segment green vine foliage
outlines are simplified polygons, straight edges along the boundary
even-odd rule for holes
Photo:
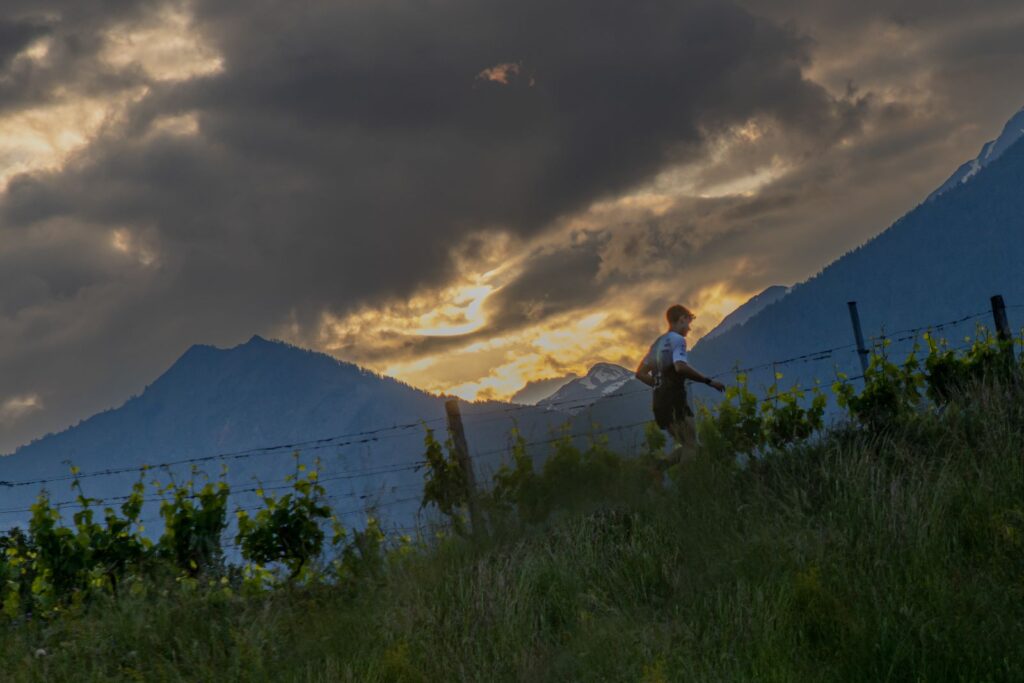
[[[103,524],[94,521],[92,505],[100,501],[86,498],[81,490],[80,481],[74,480],[73,487],[79,494],[78,499],[83,508],[73,516],[79,544],[91,546],[95,566],[102,573],[95,580],[104,580],[104,586],[117,594],[120,579],[132,568],[141,567],[152,545],[150,541],[141,535],[142,529],[140,517],[144,500],[145,485],[141,480],[134,484],[131,493],[120,507],[120,516],[111,507],[105,507]]]
[[[699,407],[698,434],[708,453],[720,460],[733,460],[737,454],[750,455],[763,443],[763,439],[759,400],[747,385],[747,376],[741,373],[736,376],[736,382],[726,388],[724,398],[715,410],[703,405]]]
[[[178,590],[208,592],[211,597],[230,595],[241,580],[241,588],[256,592],[279,585],[277,567],[268,570],[265,564],[285,567],[288,580],[332,581],[346,590],[380,583],[389,558],[407,552],[408,538],[396,545],[388,544],[378,522],[372,518],[365,529],[354,534],[336,561],[336,573],[329,576],[316,568],[324,549],[325,527],[333,528],[332,545],[340,544],[347,534],[327,504],[316,469],[309,471],[297,462],[290,493],[278,497],[261,494],[263,507],[253,514],[240,510],[237,540],[245,566],[226,566],[220,539],[226,528],[226,512],[230,489],[223,479],[196,488],[191,480],[183,485],[152,483],[163,496],[159,508],[165,527],[157,545],[145,537],[140,519],[147,487],[140,478],[119,508],[101,507],[103,502],[86,496],[77,478],[72,483],[77,511],[67,520],[45,490],[32,507],[27,530],[13,529],[0,536],[0,619],[11,621],[42,617],[51,618],[69,610],[84,610],[99,594],[116,598],[129,589],[132,596],[148,593],[149,585],[167,581]]]
[[[160,514],[164,521],[164,533],[160,539],[158,549],[160,556],[169,560],[187,576],[193,578],[202,574],[220,574],[223,567],[222,535],[227,525],[226,514],[230,490],[223,477],[217,482],[208,482],[197,491],[194,485],[194,479],[199,473],[193,469],[193,477],[183,487],[172,482],[162,489],[163,494],[171,496],[160,502]]]
[[[385,578],[388,552],[385,546],[386,538],[377,518],[370,517],[365,528],[352,534],[352,538],[335,562],[335,569],[340,589],[347,592],[350,597],[355,597],[361,589],[370,589],[378,587],[383,584]]]
[[[314,572],[314,562],[321,554],[325,537],[322,524],[333,520],[334,532],[333,543],[338,544],[346,533],[325,502],[325,490],[319,482],[319,461],[312,471],[300,463],[296,452],[296,472],[286,479],[292,483],[292,491],[279,497],[268,495],[261,489],[257,491],[264,504],[253,517],[245,510],[237,510],[238,528],[236,539],[244,559],[257,564],[257,568],[274,563],[281,563],[289,572],[289,580],[311,577]]]
[[[433,429],[426,429],[424,442],[426,467],[423,496],[421,506],[426,507],[431,504],[435,505],[451,522],[455,531],[461,535],[465,535],[467,531],[465,513],[469,500],[468,482],[465,473],[455,458],[454,447],[450,438],[446,442],[444,447],[435,439]]]
[[[120,507],[120,514],[110,507],[104,509],[102,522],[97,521],[94,506],[102,501],[86,497],[76,476],[72,483],[78,509],[73,516],[71,526],[63,525],[59,510],[50,500],[49,494],[44,491],[33,505],[27,534],[17,530],[7,534],[0,546],[3,550],[3,560],[0,571],[3,612],[9,619],[28,612],[44,615],[52,614],[69,605],[81,604],[90,591],[98,590],[116,595],[123,578],[131,572],[140,571],[149,554],[151,543],[140,535],[142,530],[139,520],[143,502],[144,484],[140,481],[133,486],[132,492]],[[78,475],[77,469],[72,467],[72,475]]]
[[[850,416],[862,425],[876,432],[882,432],[905,423],[922,409],[922,390],[927,381],[921,370],[917,355],[919,348],[917,344],[902,364],[897,364],[889,360],[886,351],[891,342],[886,339],[873,354],[863,379],[863,388],[858,394],[845,375],[841,374],[833,386],[839,405],[847,410]]]
[[[562,434],[553,444],[551,453],[544,463],[542,469],[542,482],[544,486],[544,500],[548,514],[555,507],[575,507],[593,500],[603,500],[612,497],[613,491],[620,479],[619,475],[624,461],[608,449],[606,436],[592,439],[587,450],[581,450],[574,443],[567,424]]]
[[[1019,378],[1019,370],[1015,367],[1013,340],[1001,341],[991,335],[985,330],[980,330],[968,349],[961,354],[950,348],[946,339],[938,339],[928,333],[924,337],[930,351],[925,363],[928,396],[936,405],[945,405],[974,384],[1008,377]]]
[[[492,518],[507,518],[509,512],[514,513],[518,519],[530,523],[535,523],[543,519],[545,515],[544,494],[540,476],[535,471],[533,461],[528,452],[525,438],[516,426],[511,433],[511,465],[503,463],[493,477],[493,483],[490,493],[485,499]]]
[[[17,527],[0,536],[0,612],[8,619],[16,619],[22,614],[23,606],[32,604],[31,584],[34,578],[34,567],[32,561],[36,554],[35,546],[31,537]]]
[[[1000,341],[982,328],[973,339],[967,337],[968,347],[960,351],[950,348],[947,341],[928,332],[922,337],[929,351],[922,364],[917,358],[921,346],[916,344],[904,362],[899,365],[889,360],[887,353],[889,342],[885,342],[873,353],[860,393],[843,374],[833,386],[838,402],[857,423],[873,431],[882,432],[906,423],[925,410],[943,407],[974,385],[985,383],[1019,388],[1021,377],[1020,361],[1015,357],[1014,340]]]
[[[491,528],[504,528],[508,513],[518,524],[539,524],[558,510],[585,508],[599,503],[640,495],[654,486],[660,485],[661,475],[651,461],[656,446],[659,455],[664,446],[664,438],[648,437],[647,446],[652,451],[651,458],[624,458],[610,450],[607,437],[591,437],[585,449],[576,446],[567,428],[552,443],[551,452],[538,472],[521,433],[514,431],[511,450],[512,466],[503,465],[494,476],[492,489],[483,497],[488,503],[484,506],[492,513]]]
[[[817,385],[808,392],[794,386],[787,390],[780,390],[778,383],[784,376],[776,372],[773,384],[768,388],[764,399],[759,398],[749,389],[746,375],[740,373],[735,384],[726,388],[724,401],[714,410],[703,405],[700,409],[699,433],[705,451],[720,460],[733,461],[738,454],[749,456],[764,454],[772,449],[781,449],[809,437],[822,428],[827,397]]]
[[[807,393],[796,386],[786,391],[779,391],[777,383],[783,375],[776,373],[776,382],[769,388],[767,400],[761,403],[762,442],[768,448],[781,449],[808,438],[822,428],[824,414],[827,403],[827,397],[816,385],[811,391],[810,403],[807,405]]]

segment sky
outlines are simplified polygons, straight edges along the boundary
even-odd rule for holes
[[[766,0],[743,2],[676,0],[520,0],[301,0],[4,0],[0,13],[0,453],[136,396],[192,344],[236,345],[256,334],[323,351],[428,389],[472,398],[508,398],[528,382],[582,373],[598,360],[634,366],[662,325],[666,305],[681,301],[698,313],[691,341],[767,286],[801,282],[911,209],[999,131],[1024,102],[1024,6],[1018,1]]]

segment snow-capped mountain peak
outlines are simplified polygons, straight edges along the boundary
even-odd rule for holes
[[[573,414],[586,407],[601,398],[617,392],[633,380],[633,372],[620,366],[608,363],[596,363],[585,376],[567,383],[552,395],[538,402],[538,406],[561,410]]]
[[[605,363],[598,363],[591,368],[587,375],[580,380],[582,385],[591,390],[598,390],[602,392],[614,391],[614,387],[620,386],[632,373],[625,369],[619,366]]]
[[[925,200],[931,201],[941,194],[954,187],[967,182],[977,175],[980,170],[999,157],[1024,135],[1024,107],[1007,122],[998,138],[985,143],[977,157],[961,165],[952,176],[948,179]]]

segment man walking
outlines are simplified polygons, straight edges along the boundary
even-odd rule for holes
[[[693,414],[688,405],[685,386],[686,380],[704,383],[721,392],[726,388],[723,384],[704,375],[688,364],[686,338],[695,315],[684,306],[677,304],[668,308],[666,315],[669,329],[652,344],[648,353],[637,368],[635,375],[638,380],[654,388],[653,397],[653,409],[655,421],[660,428],[666,430],[676,441],[680,458],[683,450],[696,450],[696,434]]]

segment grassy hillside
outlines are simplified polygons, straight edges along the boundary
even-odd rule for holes
[[[672,487],[628,488],[602,502],[581,502],[534,525],[510,525],[494,538],[476,545],[455,537],[392,553],[385,563],[344,584],[293,586],[256,594],[167,577],[115,598],[99,595],[55,618],[31,619],[0,627],[0,670],[9,681],[215,680],[250,681],[712,681],[1022,680],[1024,653],[1024,415],[1018,390],[986,384],[885,431],[843,425],[818,441],[787,447],[743,470],[706,452],[672,470]]]

